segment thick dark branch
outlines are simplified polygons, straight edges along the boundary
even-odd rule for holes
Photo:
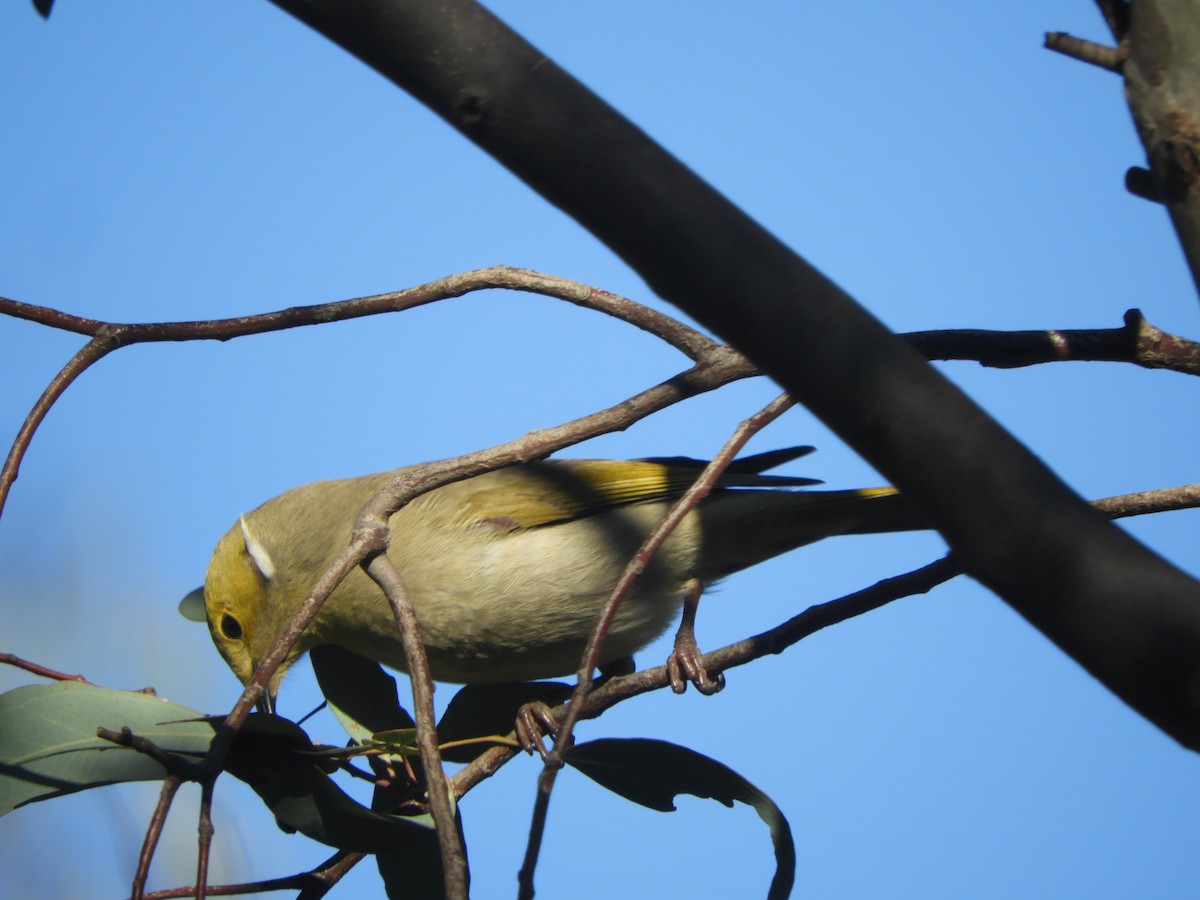
[[[1200,743],[1200,585],[1106,522],[1010,435],[842,291],[570,76],[478,5],[467,0],[274,0],[407,90],[595,234],[637,271],[659,295],[681,307],[756,362],[907,494],[944,533],[965,570],[989,586],[1132,706],[1189,747]]]

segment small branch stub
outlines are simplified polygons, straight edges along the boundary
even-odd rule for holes
[[[1151,172],[1143,167],[1132,167],[1126,171],[1125,186],[1128,192],[1140,198],[1151,202],[1160,203],[1164,201]]]
[[[1048,49],[1112,72],[1120,73],[1128,54],[1123,46],[1113,47],[1078,38],[1064,32],[1049,32],[1045,35],[1044,46]]]

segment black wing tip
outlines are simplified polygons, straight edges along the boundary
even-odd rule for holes
[[[810,445],[803,445],[769,451],[735,459],[730,465],[726,471],[738,473],[760,473],[777,467],[815,452],[816,448]]]
[[[731,462],[725,471],[732,474],[758,474],[811,454],[816,448],[812,446],[796,446],[774,450],[737,458]],[[672,457],[648,457],[641,461],[682,468],[703,469],[710,461],[684,456]],[[821,483],[813,480],[802,479],[803,483]],[[771,476],[784,478],[789,476]]]

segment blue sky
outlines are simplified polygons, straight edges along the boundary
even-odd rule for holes
[[[489,6],[898,329],[1115,327],[1131,305],[1164,329],[1196,335],[1197,301],[1164,211],[1122,191],[1123,171],[1142,159],[1117,78],[1041,49],[1043,31],[1107,36],[1093,4],[889,4],[559,3],[507,0]],[[0,294],[101,319],[146,321],[226,316],[385,291],[496,263],[535,268],[661,305],[613,255],[413,100],[267,3],[60,3],[47,23],[20,1],[1,6]],[[292,485],[468,452],[603,407],[675,373],[684,362],[640,333],[552,300],[493,292],[384,318],[229,342],[134,347],[104,360],[69,389],[36,436],[0,525],[0,600],[8,614],[2,648],[114,687],[154,686],[171,699],[214,714],[231,706],[238,688],[200,628],[177,617],[177,598],[200,583],[213,543],[240,513]],[[962,580],[808,639],[784,655],[735,672],[718,698],[648,696],[581,727],[579,737],[647,736],[685,743],[732,766],[780,802],[798,838],[798,894],[816,897],[1185,897],[1194,894],[1200,763],[1122,705],[991,594]],[[1180,375],[1098,363],[999,372],[960,362],[943,369],[1087,497],[1195,482],[1194,383]],[[633,807],[570,773],[559,781],[537,883],[542,896],[759,895],[770,879],[770,843],[753,812],[685,799],[670,817]],[[123,895],[155,792],[138,787],[95,791],[0,818],[0,895]],[[769,627],[803,608],[924,563],[942,551],[934,535],[831,540],[730,579],[701,606],[700,643],[712,648]],[[538,767],[520,759],[463,802],[477,897],[512,896]],[[776,391],[758,383],[738,385],[571,452],[592,456],[706,455]],[[297,871],[324,858],[324,847],[275,833],[271,818],[238,783],[220,782],[214,880],[252,880]],[[80,338],[0,318],[0,428],[7,439]],[[879,477],[808,414],[795,410],[757,439],[754,450],[810,442],[821,450],[792,468],[841,488],[876,483]],[[1181,511],[1125,525],[1166,557],[1195,574],[1197,513]],[[194,796],[176,811],[151,880],[159,888],[191,880]],[[300,671],[284,686],[283,713],[298,717],[314,703],[310,679]],[[364,865],[343,894],[380,896],[377,877]],[[314,737],[342,740],[331,719],[315,719]],[[642,654],[647,665],[666,657],[666,641]],[[0,669],[2,689],[31,680]]]

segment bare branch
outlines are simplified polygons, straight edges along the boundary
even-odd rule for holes
[[[24,420],[0,470],[0,513],[2,513],[12,485],[18,476],[21,462],[34,434],[50,409],[70,384],[85,370],[117,347],[105,339],[102,330],[99,336],[95,337],[79,350],[49,384]]]
[[[403,645],[413,692],[417,739],[431,809],[437,828],[447,900],[466,900],[468,879],[466,858],[457,827],[449,790],[438,747],[433,696],[434,687],[416,616],[401,575],[386,553],[388,534],[387,517],[380,517],[366,526],[361,517],[355,530],[369,528],[384,545],[384,550],[368,557],[362,566],[384,592],[392,608]],[[362,540],[372,540],[364,534]]]
[[[146,737],[133,733],[129,727],[123,727],[119,732],[101,727],[96,730],[97,737],[134,750],[152,759],[164,768],[168,774],[176,775],[187,780],[199,781],[207,774],[203,765],[164,750]]]
[[[69,681],[87,684],[91,683],[81,675],[70,675],[21,658],[11,653],[0,653],[0,664],[10,665],[36,675],[58,681]]]
[[[184,779],[179,774],[169,774],[164,780],[154,811],[148,824],[147,829],[139,855],[137,867],[131,889],[131,900],[142,900],[145,894],[145,887],[154,853],[158,845],[173,800]]]
[[[1095,507],[1113,519],[1200,507],[1200,484],[1192,484],[1171,488],[1150,490],[1120,495],[1093,501]]]
[[[990,367],[1009,368],[1064,361],[1100,361],[1127,362],[1147,368],[1164,369],[1191,375],[1200,375],[1200,343],[1164,332],[1146,321],[1138,309],[1126,311],[1124,327],[1112,329],[1069,329],[1003,332],[986,330],[960,329],[906,333],[903,337],[926,358],[940,360],[973,360]]]
[[[345,874],[367,855],[359,852],[340,851],[313,870],[288,876],[248,883],[206,887],[209,896],[231,896],[262,893],[279,890],[301,890],[296,900],[314,900],[325,895]],[[195,897],[196,886],[186,886],[153,892],[145,895],[143,900],[170,900]]]
[[[1114,47],[1102,45],[1088,40],[1078,38],[1063,32],[1047,32],[1043,43],[1046,48],[1070,57],[1099,67],[1111,72],[1120,73],[1128,54],[1123,46]]]
[[[273,890],[300,890],[295,900],[316,900],[329,893],[331,888],[366,857],[366,853],[354,853],[347,851],[339,851],[311,871],[260,881],[247,882],[243,884],[223,884],[207,887],[209,896],[237,896],[241,894],[260,894]],[[196,886],[154,891],[144,896],[143,900],[172,900],[196,896]]]

